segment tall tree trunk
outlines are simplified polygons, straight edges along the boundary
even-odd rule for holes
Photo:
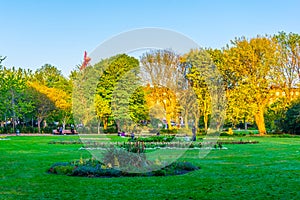
[[[44,121],[43,126],[43,128],[47,127],[47,123],[45,119]]]
[[[66,124],[66,120],[67,122],[66,117],[63,118],[63,124],[62,122],[63,128],[63,130],[65,130]]]
[[[264,118],[264,112],[263,108],[259,108],[258,112],[257,113],[254,117],[255,117],[255,121],[258,128],[259,134],[261,135],[265,135],[266,133],[265,123]]]
[[[15,105],[15,97],[14,92],[15,91],[11,90],[11,95],[12,99],[11,100],[12,114],[12,119],[13,131],[15,134],[15,122],[16,118]]]
[[[97,134],[100,134],[100,128],[101,120],[102,119],[98,118],[97,129]]]
[[[41,133],[41,125],[42,119],[40,118],[38,118],[38,133]]]
[[[105,117],[103,119],[103,129],[106,130],[107,130],[108,124],[108,119],[109,118]]]
[[[196,128],[197,129],[198,129],[199,119],[196,115],[195,117],[195,124],[194,124]]]
[[[118,120],[116,120],[116,124],[117,128],[116,126],[117,132],[118,132],[122,131],[120,129],[120,121]]]
[[[248,127],[247,124],[248,126],[246,119],[246,117],[244,117],[244,128],[246,131]]]
[[[171,118],[169,114],[166,114],[166,120],[168,127],[169,130],[173,129],[172,128],[171,122]]]
[[[205,132],[207,132],[208,128],[208,121],[209,117],[208,114],[204,114],[204,124]]]
[[[188,128],[188,113],[186,112],[184,116],[184,126],[187,130]]]

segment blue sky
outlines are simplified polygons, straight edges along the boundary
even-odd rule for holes
[[[294,0],[279,1],[275,0],[253,0],[249,1],[235,0],[184,0],[144,0],[134,1],[100,0],[96,1],[88,0],[83,1],[59,0],[0,0],[0,55],[8,57],[3,64],[8,67],[15,66],[34,70],[47,63],[54,65],[67,76],[82,60],[84,50],[91,52],[104,41],[119,33],[137,28],[150,27],[164,28],[177,31],[191,38],[203,47],[221,48],[230,42],[230,40],[240,36],[253,37],[259,34],[274,34],[280,31],[300,33],[300,0]]]

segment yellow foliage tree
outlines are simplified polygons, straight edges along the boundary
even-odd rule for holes
[[[243,37],[241,38],[237,38],[232,42],[232,46],[228,46],[223,51],[223,65],[220,65],[220,69],[227,78],[231,80],[227,92],[229,99],[228,103],[229,107],[235,107],[230,111],[239,111],[231,114],[234,115],[240,113],[248,113],[253,116],[260,134],[262,135],[266,134],[264,115],[265,109],[269,101],[273,94],[272,87],[277,86],[280,81],[280,75],[276,67],[278,64],[278,49],[276,41],[272,38],[267,36],[264,37],[258,36],[249,40]],[[238,104],[235,102],[243,102]],[[241,107],[237,108],[240,104]]]
[[[27,83],[30,88],[35,90],[34,97],[35,103],[36,101],[39,132],[40,132],[40,122],[52,113],[50,112],[56,109],[62,110],[65,113],[63,117],[64,122],[64,126],[67,120],[66,118],[68,117],[67,112],[70,111],[70,110],[72,106],[71,102],[71,98],[67,93],[60,89],[54,88],[50,88],[37,82],[29,82]]]
[[[156,106],[156,108],[159,107],[163,108],[160,113],[155,113],[156,117],[161,118],[166,118],[167,126],[168,124],[168,129],[172,129],[171,120],[173,119],[177,119],[178,117],[179,108],[177,102],[176,94],[173,91],[166,87],[162,87],[156,86],[152,87],[151,88],[149,84],[144,90],[146,95],[145,97],[147,105],[150,110],[153,110]]]

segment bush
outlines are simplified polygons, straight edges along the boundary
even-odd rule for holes
[[[178,130],[179,129],[170,129],[172,130],[166,129],[161,129],[160,132],[162,134],[177,134]]]
[[[52,134],[52,131],[57,128],[55,127],[48,126],[44,128],[41,128],[41,133],[47,133]]]
[[[300,100],[296,100],[296,101],[292,103],[291,107],[287,110],[285,116],[283,120],[283,123],[280,124],[278,128],[279,129],[283,130],[283,132],[291,134],[300,134],[300,115],[299,117],[300,109]]]
[[[133,141],[148,142],[170,142],[176,137],[174,136],[149,136],[151,137],[147,137],[135,138],[135,140],[132,140],[131,138],[127,141]]]
[[[181,169],[185,170],[190,171],[198,170],[200,168],[196,166],[189,162],[175,162],[176,168],[177,169]]]
[[[162,169],[154,171],[153,170],[153,175],[156,176],[166,176],[167,173],[166,170]]]
[[[220,136],[233,136],[231,135],[230,135],[226,132],[222,132],[221,131]]]
[[[127,150],[115,148],[111,148],[107,149],[103,156],[103,161],[105,164],[107,166],[120,168],[121,170],[134,169],[138,171],[141,170],[145,169],[150,163],[146,158],[145,154],[141,152],[145,151],[143,150],[142,149],[140,153],[135,153],[133,149],[136,148],[145,148],[143,147],[136,147],[132,146],[127,148],[133,148]]]
[[[56,174],[62,174],[67,175],[70,173],[70,169],[72,173],[72,171],[74,168],[75,167],[69,164],[71,163],[65,162],[60,162],[53,164],[48,171],[48,172]]]
[[[79,140],[60,140],[56,141],[51,141],[47,144],[81,144],[83,143]]]
[[[93,177],[112,177],[131,176],[129,177],[138,176],[163,176],[183,174],[192,171],[197,170],[200,168],[188,162],[180,162],[178,161],[160,169],[160,165],[153,165],[153,169],[159,169],[153,171],[141,173],[123,171],[109,167],[105,165],[101,162],[91,159],[87,160],[82,160],[66,163],[64,162],[54,163],[48,171],[50,173],[64,175],[74,176]]]
[[[117,133],[117,129],[114,127],[108,127],[105,131],[103,128],[103,132],[107,134],[112,133]]]
[[[90,166],[79,166],[75,168],[70,174],[66,174],[66,175],[79,176],[95,176],[99,170],[97,170],[97,168]]]
[[[67,166],[71,163],[67,162],[58,162],[54,164],[50,167],[53,168],[57,166]]]
[[[75,166],[68,165],[66,166],[55,166],[53,169],[53,173],[61,175],[71,175],[73,171],[74,167]]]

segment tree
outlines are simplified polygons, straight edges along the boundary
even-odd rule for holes
[[[36,110],[35,110],[37,118],[38,124],[38,128],[39,134],[41,131],[41,123],[42,121],[47,119],[50,115],[52,115],[54,111],[59,109],[64,110],[69,109],[70,105],[68,101],[68,94],[60,89],[52,88],[42,85],[37,82],[28,82],[28,84],[30,88],[30,93],[32,98],[32,102],[34,103]]]
[[[291,89],[297,87],[298,81],[299,83],[300,73],[300,36],[299,34],[291,33],[287,34],[284,32],[279,32],[278,34],[274,36],[275,39],[278,44],[278,49],[280,53],[279,56],[279,60],[278,71],[280,71],[281,75],[281,83],[280,87],[286,92],[287,98],[287,99],[291,100]]]
[[[151,105],[149,108],[151,110],[153,106],[161,106],[164,110],[167,123],[170,130],[171,128],[171,119],[178,121],[179,107],[179,93],[183,88],[185,86],[186,80],[184,76],[184,68],[180,67],[180,56],[174,52],[169,50],[157,50],[148,52],[142,55],[140,61],[142,65],[141,68],[141,77],[143,82],[149,84],[147,85],[151,87],[146,94],[146,100],[151,102],[148,102],[148,106]]]
[[[262,135],[266,134],[264,115],[265,109],[269,101],[273,94],[272,88],[279,85],[280,81],[280,73],[276,70],[276,66],[278,66],[278,53],[277,51],[278,47],[276,42],[274,39],[267,36],[264,37],[258,36],[249,40],[243,37],[241,38],[237,38],[232,42],[232,46],[228,46],[223,50],[224,56],[223,72],[225,71],[230,74],[233,79],[232,82],[231,90],[229,91],[231,99],[237,99],[231,102],[244,102],[239,109],[247,108],[248,111],[254,118],[260,134]],[[231,106],[239,106],[237,105],[228,105]]]
[[[223,80],[220,74],[215,66],[211,57],[207,50],[203,49],[193,49],[184,56],[183,61],[187,67],[187,71],[186,76],[194,92],[197,97],[197,103],[193,107],[193,111],[195,114],[199,113],[198,117],[199,116],[203,116],[203,119],[205,131],[208,131],[209,118],[210,120],[210,127],[217,130],[211,130],[214,132],[218,132],[222,124],[223,124],[225,99],[224,90]]]
[[[206,79],[205,75],[201,67],[207,68],[211,66],[212,62],[209,56],[210,55],[205,52],[205,50],[201,50],[195,49],[197,50],[192,50],[187,54],[185,55],[187,64],[190,65],[187,75],[187,77],[191,84],[193,89],[194,90],[197,97],[198,103],[198,108],[197,108],[200,112],[200,116],[203,116],[204,126],[206,132],[208,128],[208,124],[209,116],[211,113],[211,99],[209,90],[205,79]]]
[[[1,63],[6,59],[6,55],[5,57],[1,56],[0,57],[0,67],[2,67]]]
[[[0,99],[1,101],[1,105],[0,109],[2,114],[4,117],[5,122],[9,119],[11,119],[11,123],[13,127],[13,131],[15,131],[15,127],[24,116],[30,112],[31,112],[32,108],[31,102],[26,101],[26,82],[28,78],[28,71],[22,70],[21,68],[17,69],[13,67],[13,68],[9,69],[1,66],[0,71],[0,91],[1,95]]]
[[[86,131],[89,127],[88,126],[95,118],[95,102],[96,88],[98,81],[98,79],[101,75],[101,70],[100,72],[96,66],[88,66],[81,71],[73,71],[70,77],[73,87],[72,93],[73,115],[74,119],[76,123],[82,125]]]
[[[285,122],[280,125],[282,126],[279,126],[284,132],[292,134],[300,134],[300,103],[299,98],[298,100],[293,102],[291,106],[287,111],[283,121]]]
[[[57,108],[55,114],[53,111],[52,113],[53,115],[57,115],[63,126],[63,129],[65,129],[65,126],[72,116],[72,85],[71,81],[67,79],[62,75],[61,71],[56,68],[56,67],[49,64],[46,64],[43,66],[35,72],[31,80],[31,81],[47,87],[49,88],[53,88],[56,93],[51,93],[52,97],[49,99],[55,100],[55,104]]]
[[[180,112],[176,95],[176,93],[167,87],[159,86],[150,87],[150,85],[147,85],[149,86],[145,88],[146,99],[147,105],[150,109],[156,108],[156,111],[154,110],[155,113],[152,112],[152,118],[157,118],[161,120],[162,120],[165,116],[168,127],[168,129],[172,129],[171,120],[173,119],[177,119],[178,115],[179,111]],[[160,106],[163,110],[157,110]]]
[[[63,76],[60,70],[59,71],[56,67],[49,64],[45,64],[40,68],[36,70],[32,78],[32,81],[39,83],[46,86],[50,88],[56,88],[64,91],[70,94],[72,89],[71,86],[70,81]]]
[[[111,108],[109,102],[104,99],[98,94],[96,94],[95,97],[95,104],[96,114],[99,120],[98,121],[98,126],[97,131],[98,129],[98,135],[100,132],[100,124],[101,120],[103,122],[104,130],[106,130],[108,125],[108,119],[111,114]]]
[[[128,109],[129,104],[129,100],[131,96],[132,92],[134,92],[137,87],[137,76],[139,64],[138,60],[125,54],[122,54],[109,58],[109,62],[104,63],[103,69],[103,73],[99,80],[97,88],[97,93],[102,100],[103,104],[110,105],[112,115],[115,119],[118,131],[129,124],[120,123],[122,122],[131,121],[130,113]],[[102,122],[107,123],[109,111],[105,108],[107,112],[106,113],[104,121]],[[98,113],[99,117],[102,111]],[[103,126],[107,127],[107,125]]]
[[[266,127],[267,127],[271,130],[276,132],[280,132],[283,130],[281,130],[284,125],[284,119],[286,115],[286,113],[290,106],[286,103],[287,101],[285,96],[281,97],[277,97],[276,100],[275,98],[273,103],[272,100],[271,100],[269,104],[266,108],[265,115]]]
[[[126,97],[119,96],[133,86],[127,83],[134,79],[130,78],[121,87],[117,88],[119,80],[129,72],[129,71],[138,67],[140,63],[136,59],[125,54],[120,54],[101,61],[93,66],[87,66],[81,71],[77,72],[73,72],[72,80],[74,85],[73,98],[75,118],[80,121],[85,126],[97,118],[98,120],[98,134],[100,131],[100,123],[102,122],[105,130],[107,129],[109,120],[112,116],[116,120],[117,128],[120,130],[120,112],[124,112],[117,109],[122,104],[121,100],[125,98],[129,97],[127,92]],[[118,95],[112,95],[116,93]]]
[[[136,85],[136,87],[134,91],[130,97],[129,102],[129,111],[131,119],[137,124],[139,124],[144,121],[148,121],[149,119],[149,109],[147,105],[146,99],[146,95],[144,89],[144,87],[139,85]]]

